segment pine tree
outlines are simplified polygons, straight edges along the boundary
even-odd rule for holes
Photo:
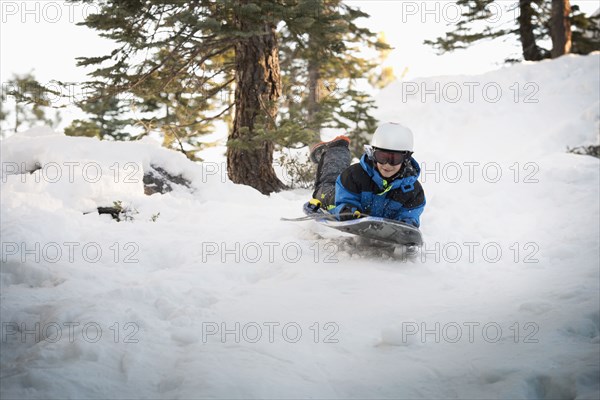
[[[97,14],[89,15],[84,24],[117,43],[118,47],[110,54],[99,57],[80,58],[79,65],[97,67],[91,75],[95,80],[89,84],[98,91],[89,101],[126,93],[132,96],[132,107],[136,110],[137,122],[146,131],[162,131],[165,146],[178,148],[189,156],[195,147],[198,135],[211,130],[213,121],[217,118],[232,122],[227,147],[228,175],[233,182],[247,184],[266,194],[279,190],[284,187],[275,174],[272,165],[275,143],[283,145],[308,142],[324,127],[353,127],[351,133],[364,134],[372,127],[374,119],[369,115],[374,103],[356,88],[355,81],[366,77],[375,65],[355,55],[356,47],[365,43],[377,49],[387,48],[368,30],[357,26],[353,21],[365,14],[336,0],[222,0],[217,2],[205,0],[171,1],[162,0],[128,1],[106,0]],[[282,97],[282,74],[287,83],[297,83],[312,88],[311,104],[290,102],[287,96]],[[280,38],[296,51],[300,62],[293,61],[280,68]],[[323,96],[322,88],[329,88],[336,96]],[[344,90],[339,90],[339,83],[346,83]],[[301,80],[292,76],[296,71]]]
[[[217,2],[205,0],[176,2],[159,0],[125,2],[110,0],[103,4],[98,14],[88,16],[84,24],[100,31],[102,35],[117,42],[121,46],[105,57],[80,58],[80,65],[95,65],[100,67],[91,75],[99,79],[92,84],[109,94],[130,93],[137,99],[135,105],[140,114],[148,112],[153,114],[140,121],[146,129],[160,129],[165,135],[165,144],[178,143],[179,148],[184,151],[184,141],[212,129],[212,120],[226,114],[233,106],[237,110],[228,146],[228,170],[231,181],[252,185],[264,194],[283,188],[272,167],[272,143],[261,137],[261,129],[266,129],[276,114],[273,104],[278,92],[278,63],[276,58],[262,70],[253,71],[263,75],[250,82],[253,77],[242,72],[270,55],[277,56],[277,50],[273,31],[277,21],[253,2],[228,0]],[[236,82],[234,103],[229,104],[229,96],[224,96]],[[277,5],[275,1],[261,3],[272,7]],[[209,110],[217,110],[209,115]]]
[[[35,76],[31,73],[21,74],[13,74],[12,78],[2,86],[2,104],[12,97],[14,101],[14,105],[12,109],[4,108],[0,109],[0,121],[4,122],[8,122],[9,118],[13,121],[12,126],[9,130],[16,133],[23,128],[33,126],[40,123],[55,128],[61,123],[61,116],[59,112],[55,111],[53,116],[48,116],[48,109],[53,107],[52,100],[57,98],[61,94],[56,91],[44,86],[36,80]]]
[[[277,14],[282,11],[278,4],[265,1],[259,4],[248,0],[240,0],[233,11],[234,18],[233,25],[238,37],[235,43],[235,61],[236,81],[235,100],[236,108],[233,129],[229,137],[227,152],[227,166],[229,178],[235,183],[248,184],[266,195],[284,188],[284,184],[277,177],[273,168],[273,155],[274,143],[265,135],[276,126],[275,120],[278,109],[277,102],[281,94],[281,84],[276,25],[278,21]]]
[[[1,91],[0,89],[0,138],[3,138],[5,135],[5,131],[1,126],[2,122],[3,122],[8,119],[9,114],[5,107],[5,103],[7,99],[7,96],[3,87]]]
[[[501,37],[517,37],[521,44],[523,60],[535,61],[558,56],[569,52],[575,48],[579,54],[586,54],[600,44],[600,40],[587,37],[579,32],[593,26],[594,18],[581,13],[578,7],[570,7],[570,0],[519,0],[517,8],[503,7],[503,3],[498,0],[458,0],[457,4],[462,8],[462,16],[455,29],[447,33],[445,37],[440,37],[435,40],[427,40],[423,43],[434,46],[441,53],[465,48],[472,44],[485,39],[493,39]],[[495,17],[492,12],[500,7],[508,13],[518,13],[517,22],[514,28],[495,27],[489,26],[484,20]],[[552,38],[553,49],[546,49],[538,44]],[[484,28],[477,30],[472,27],[482,25],[483,21]],[[505,61],[517,61],[512,58]]]
[[[213,130],[212,121],[223,114],[209,115],[208,112],[223,106],[226,102],[220,100],[220,90],[229,87],[233,79],[231,75],[232,62],[222,58],[227,52],[231,60],[233,46],[223,38],[216,39],[221,32],[221,24],[214,15],[219,9],[214,2],[206,1],[171,2],[159,0],[123,2],[112,0],[104,2],[98,14],[89,15],[83,24],[99,31],[101,36],[111,39],[120,45],[111,54],[99,57],[80,57],[78,64],[82,66],[97,66],[96,70],[90,74],[95,80],[88,83],[93,94],[84,104],[99,102],[108,105],[113,97],[122,97],[127,99],[129,113],[127,121],[141,129],[143,133],[133,138],[138,138],[151,132],[162,133],[164,145],[183,151],[189,158],[194,159],[194,151],[199,148],[198,136]],[[120,111],[125,111],[125,107],[119,106]]]
[[[357,88],[357,82],[362,80],[366,87],[367,82],[374,86],[381,87],[390,82],[394,71],[379,68],[390,48],[383,37],[379,37],[368,29],[359,27],[356,22],[360,18],[368,18],[367,14],[338,0],[322,1],[314,0],[298,2],[289,12],[296,18],[290,18],[282,32],[282,65],[284,85],[284,126],[289,130],[303,134],[287,135],[289,145],[299,142],[305,144],[316,141],[324,128],[338,129],[351,137],[355,155],[360,155],[368,134],[372,133],[377,123],[371,114],[375,106],[367,93]],[[379,58],[368,59],[359,53],[363,48],[369,48],[379,52]]]
[[[521,45],[524,60],[529,61],[539,61],[550,57],[550,51],[540,47],[537,43],[544,38],[543,34],[539,32],[540,28],[539,25],[535,25],[534,21],[540,21],[545,11],[543,8],[543,0],[519,0],[519,15],[517,19],[518,27],[517,31]],[[515,60],[507,60],[510,61],[517,61]]]
[[[125,129],[132,124],[134,120],[121,117],[129,111],[127,105],[117,97],[106,97],[102,96],[92,101],[84,101],[78,104],[81,109],[91,115],[88,120],[74,120],[71,125],[65,128],[65,134],[69,136],[76,136],[95,137],[99,139],[126,140],[131,138],[130,134]]]
[[[552,58],[556,58],[562,55],[570,53],[572,43],[571,24],[570,17],[571,11],[570,0],[552,0],[552,6],[550,20],[550,34],[553,45],[551,52]]]
[[[593,15],[589,17],[582,13],[577,5],[573,5],[572,8],[571,22],[572,32],[572,42],[571,53],[578,54],[588,54],[594,51],[600,51],[600,9],[596,11]]]

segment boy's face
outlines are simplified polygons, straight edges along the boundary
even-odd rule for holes
[[[377,168],[381,175],[385,178],[389,178],[393,176],[400,171],[402,164],[401,164],[394,166],[391,165],[386,163],[386,164],[377,163]]]

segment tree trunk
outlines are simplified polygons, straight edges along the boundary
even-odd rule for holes
[[[19,106],[17,103],[15,106],[15,120],[14,133],[17,133],[19,127],[21,123],[19,113]]]
[[[263,33],[239,39],[235,47],[236,78],[235,105],[236,110],[232,131],[228,140],[227,159],[228,176],[232,182],[251,186],[266,195],[280,190],[285,187],[276,175],[272,165],[274,145],[271,141],[258,138],[257,129],[272,129],[277,111],[276,101],[282,93],[277,42],[274,24],[264,22],[259,28]],[[246,18],[236,16],[236,24],[239,29],[246,32],[257,30],[257,25]]]
[[[307,104],[307,112],[308,126],[316,131],[318,136],[320,133],[320,127],[316,126],[316,117],[319,111],[320,106],[321,82],[320,66],[317,60],[310,59],[308,63],[308,76],[309,92]]]
[[[522,46],[523,56],[526,61],[538,61],[543,60],[544,56],[541,50],[537,45],[534,33],[534,27],[532,23],[533,11],[531,4],[532,0],[520,0],[519,2],[520,14],[518,19],[520,39]]]
[[[570,53],[572,41],[571,40],[571,26],[569,18],[571,9],[570,4],[570,0],[552,0],[552,12],[550,25],[551,35],[553,46],[551,53],[552,58],[556,58],[566,54]]]

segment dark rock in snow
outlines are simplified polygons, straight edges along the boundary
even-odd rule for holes
[[[171,174],[161,167],[156,165],[151,164],[151,169],[144,173],[143,181],[144,185],[144,193],[147,195],[151,195],[156,193],[160,193],[162,194],[170,192],[173,190],[172,184],[181,185],[191,190],[191,182],[183,177],[182,175],[173,175]]]
[[[98,207],[97,210],[98,210],[98,214],[110,214],[112,218],[118,221],[120,221],[119,213],[120,214],[122,210],[120,208],[114,207]]]

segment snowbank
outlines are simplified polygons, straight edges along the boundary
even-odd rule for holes
[[[493,104],[489,98],[460,99],[441,92],[439,102],[409,96],[416,86],[399,83],[380,93],[380,119],[402,121],[417,134],[415,157],[421,162],[428,204],[421,222],[427,243],[416,258],[364,246],[354,238],[308,223],[283,223],[280,216],[296,216],[311,192],[299,189],[264,197],[251,188],[234,185],[225,178],[224,161],[196,164],[151,142],[119,143],[69,137],[41,130],[8,138],[1,143],[2,171],[1,365],[3,398],[510,398],[598,398],[600,365],[599,246],[599,160],[565,153],[566,147],[597,142],[599,125],[599,54],[504,68],[481,76],[444,77],[412,83],[455,87],[501,87],[503,95]],[[144,196],[142,176],[153,164],[191,181],[193,191],[178,187],[171,193]],[[137,212],[129,222],[117,222],[93,211],[117,201]]]

